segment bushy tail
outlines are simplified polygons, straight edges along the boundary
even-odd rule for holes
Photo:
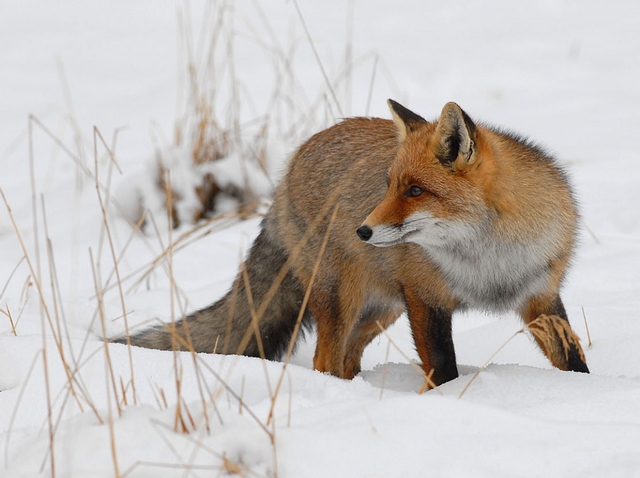
[[[276,239],[270,237],[264,226],[254,243],[244,264],[246,273],[240,270],[230,291],[219,301],[175,323],[175,334],[170,324],[149,328],[129,337],[132,345],[148,348],[168,350],[190,350],[184,344],[189,344],[197,352],[235,354],[277,359],[287,350],[293,333],[305,292],[289,270],[258,323],[261,345],[256,338],[249,300],[245,283],[249,283],[254,310],[258,311],[268,292],[289,256]],[[311,315],[306,311],[302,325],[311,327]],[[112,341],[119,343],[128,343],[125,336]]]

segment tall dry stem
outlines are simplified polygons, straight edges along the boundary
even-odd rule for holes
[[[108,421],[110,440],[110,446],[114,470],[116,478],[121,478],[117,456],[117,449],[115,439],[111,393],[113,393],[113,399],[118,409],[118,416],[121,416],[122,412],[119,401],[115,376],[109,350],[109,345],[106,332],[104,307],[100,281],[95,268],[95,264],[91,250],[89,248],[89,253],[94,281],[94,286],[98,300],[98,304],[104,344],[105,362],[105,379],[108,415]]]
[[[586,330],[588,341],[588,347],[590,347],[592,346],[592,342],[590,333],[585,312],[584,307],[581,307]]]
[[[130,380],[134,404],[137,404],[137,398],[134,367],[129,334],[128,316],[120,276],[117,257],[113,241],[107,213],[108,201],[105,205],[100,189],[97,144],[99,138],[107,151],[111,160],[110,164],[116,164],[114,154],[105,143],[103,138],[96,127],[94,127],[94,149],[95,187],[102,214],[102,229],[106,234],[109,249],[113,263],[113,268],[116,278],[125,327],[130,371]],[[108,189],[110,185],[110,177],[106,184]]]
[[[5,469],[9,469],[9,450],[13,428],[20,405],[23,403],[22,399],[33,372],[38,362],[39,357],[42,352],[40,349],[34,356],[23,383],[18,394],[13,411],[10,418],[6,434],[4,450],[4,455]]]
[[[280,376],[276,388],[275,392],[272,397],[270,411],[267,420],[267,426],[273,417],[276,402],[284,377],[286,370],[288,364],[296,342],[307,306],[315,279],[327,244],[339,209],[339,204],[336,204],[333,211],[331,218],[323,239],[318,255],[314,264],[309,282],[307,285],[305,293],[289,344]]]
[[[14,217],[3,190],[0,187],[0,195],[1,195],[25,257],[38,291],[40,301],[41,328],[43,347],[42,352],[45,381],[45,391],[47,402],[47,420],[49,432],[51,476],[55,478],[55,459],[53,451],[54,447],[54,430],[52,418],[51,392],[49,376],[49,371],[47,353],[47,338],[45,320],[46,316],[51,326],[51,319],[39,279],[39,275],[34,268]],[[64,363],[64,356],[60,348],[59,349]],[[37,221],[35,224],[37,230]]]

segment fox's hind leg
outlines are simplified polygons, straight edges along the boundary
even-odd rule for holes
[[[529,300],[520,312],[523,319],[529,328],[540,348],[554,366],[562,370],[589,373],[582,347],[579,342],[579,338],[571,328],[568,319],[565,309],[559,295],[551,297],[536,297]]]
[[[351,333],[347,342],[344,363],[344,378],[350,379],[356,376],[361,370],[361,358],[365,348],[370,342],[382,332],[380,326],[385,329],[396,321],[402,310],[372,308],[365,309]]]

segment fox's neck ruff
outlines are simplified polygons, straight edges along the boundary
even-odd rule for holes
[[[493,229],[491,221],[488,220],[480,224],[471,224],[466,222],[437,220],[433,223],[429,233],[422,232],[409,235],[407,239],[422,246],[426,253],[438,267],[460,305],[488,311],[499,312],[516,309],[528,298],[544,291],[548,284],[550,269],[548,261],[553,245],[546,235],[534,240],[530,239],[526,241],[507,240],[497,235]]]

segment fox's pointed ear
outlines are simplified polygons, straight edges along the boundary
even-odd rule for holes
[[[438,146],[436,152],[436,156],[443,165],[453,167],[453,163],[456,163],[463,167],[474,163],[477,157],[476,144],[476,126],[466,113],[456,104],[456,103],[450,102],[443,107],[436,131],[435,136],[438,140]]]
[[[399,132],[399,137],[400,141],[404,140],[409,132],[415,129],[419,124],[428,123],[425,119],[409,110],[393,100],[388,99],[387,102],[392,114],[393,120],[397,127]]]

